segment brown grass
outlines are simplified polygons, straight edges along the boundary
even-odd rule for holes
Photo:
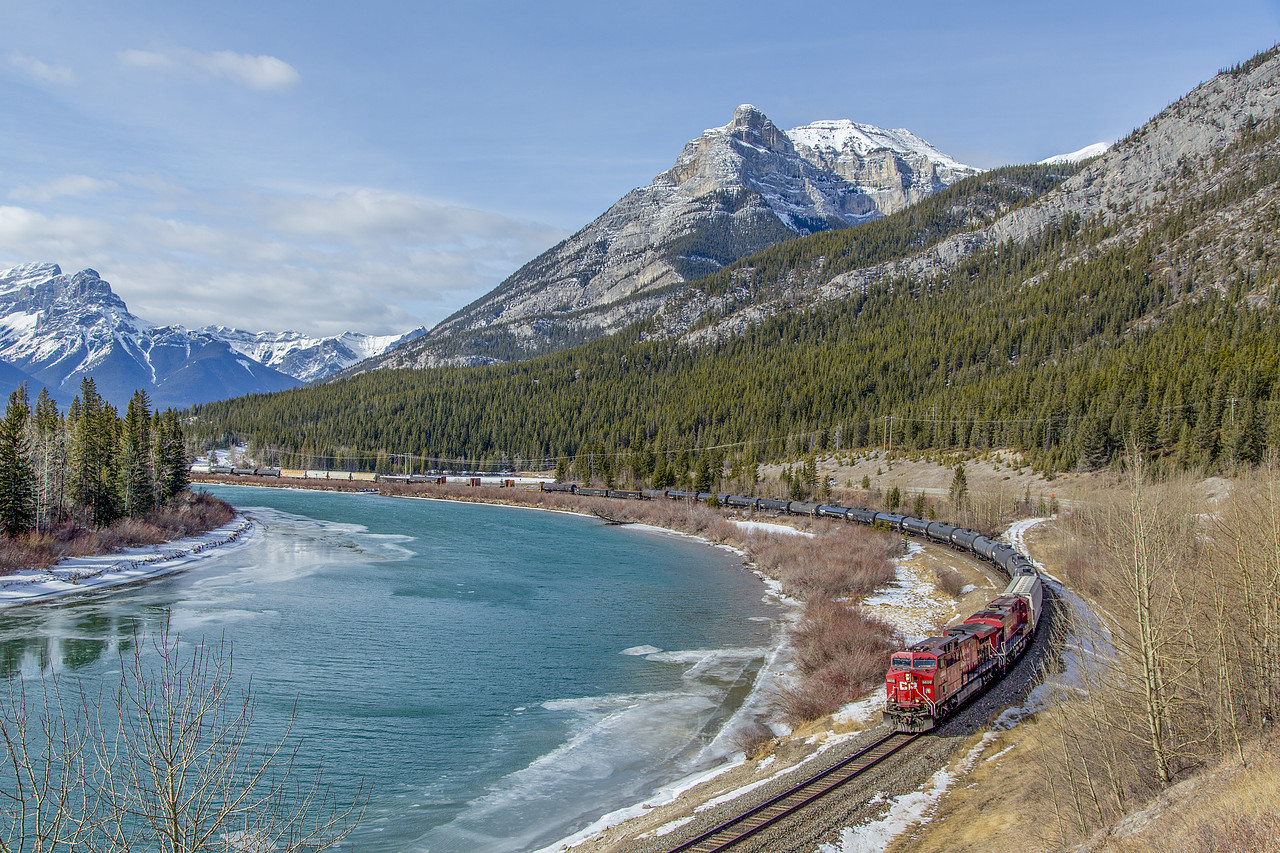
[[[93,528],[74,518],[69,518],[50,530],[26,534],[10,539],[0,539],[0,575],[7,575],[23,569],[48,569],[67,558],[114,553],[130,547],[159,544],[188,536],[201,534],[230,522],[235,516],[234,510],[221,500],[202,492],[185,492],[166,505],[152,510],[146,517],[121,519],[104,528]]]

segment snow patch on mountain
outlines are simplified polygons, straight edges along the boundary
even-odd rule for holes
[[[857,123],[846,119],[818,121],[787,131],[788,136],[801,152],[806,148],[816,152],[839,156],[853,154],[864,158],[874,151],[880,150],[893,151],[905,156],[926,160],[942,168],[967,175],[981,171],[957,161],[905,128],[886,130],[873,125]]]
[[[369,336],[351,332],[329,338],[312,338],[296,332],[246,332],[216,326],[194,331],[178,326],[157,326],[130,313],[125,303],[92,268],[65,275],[57,264],[32,262],[0,272],[0,360],[17,373],[3,372],[7,384],[27,383],[32,394],[42,385],[64,402],[76,393],[82,376],[92,376],[103,397],[118,405],[138,389],[146,390],[157,405],[185,405],[249,393],[280,390],[333,374],[422,333],[421,329],[402,336]]]
[[[1111,147],[1111,143],[1103,142],[1097,142],[1070,153],[1055,155],[1038,162],[1049,165],[1064,163],[1077,163],[1103,154]]]

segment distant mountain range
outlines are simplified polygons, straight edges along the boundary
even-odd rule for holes
[[[958,163],[906,129],[888,130],[844,120],[818,122],[783,132],[753,105],[738,106],[730,123],[689,141],[671,168],[655,177],[650,185],[630,192],[592,223],[522,267],[491,292],[457,312],[422,337],[361,368],[486,363],[516,360],[600,338],[659,311],[677,286],[715,272],[734,261],[798,236],[864,223],[902,209],[981,170]]]
[[[334,337],[314,338],[295,332],[252,332],[212,326],[193,331],[179,326],[157,326],[134,315],[92,268],[66,275],[57,264],[36,262],[0,272],[0,389],[6,393],[25,382],[32,398],[43,385],[64,405],[77,393],[82,376],[91,375],[100,394],[119,407],[138,389],[146,390],[156,407],[178,407],[247,394],[281,390],[319,379],[381,353],[424,332],[422,328],[401,336],[373,337],[349,332]]]

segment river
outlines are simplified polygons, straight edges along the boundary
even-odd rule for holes
[[[718,762],[733,751],[730,720],[748,698],[761,667],[776,645],[782,612],[735,554],[683,537],[557,513],[378,496],[238,487],[207,487],[257,520],[257,534],[185,571],[140,585],[9,611],[0,616],[0,667],[31,679],[53,668],[91,684],[116,677],[136,627],[153,631],[168,620],[185,641],[228,639],[233,645],[236,678],[251,683],[258,702],[256,727],[264,742],[279,736],[293,711],[304,771],[319,764],[338,795],[350,797],[362,780],[371,794],[365,818],[344,849],[438,853],[536,850],[671,781]]]

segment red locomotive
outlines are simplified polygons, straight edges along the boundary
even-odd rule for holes
[[[1002,595],[992,600],[985,609],[968,617],[963,624],[950,628],[943,635],[922,640],[904,650],[893,654],[886,679],[885,720],[898,731],[924,732],[932,729],[964,703],[1004,675],[1026,648],[1034,631],[1040,607],[1041,588],[1039,576],[1030,572],[1017,574]]]

